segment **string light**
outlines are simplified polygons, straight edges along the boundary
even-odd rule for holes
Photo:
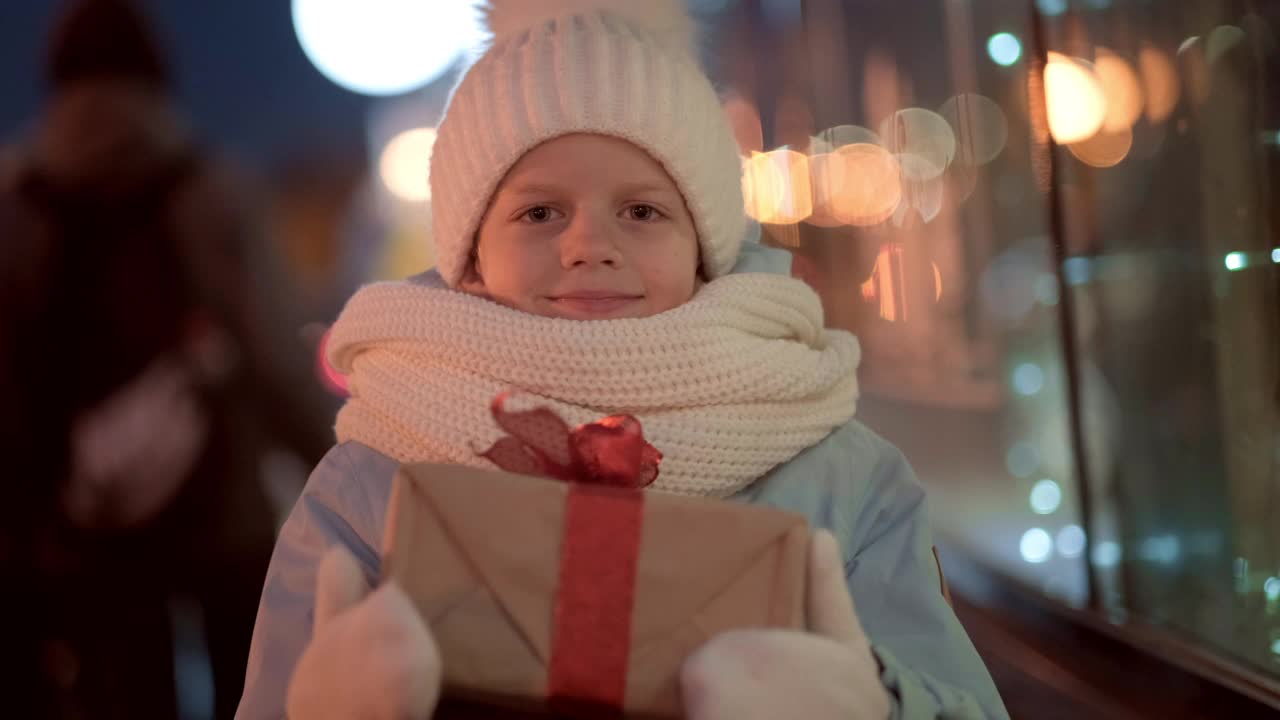
[[[1030,495],[1030,505],[1036,513],[1044,515],[1053,513],[1060,507],[1062,496],[1060,485],[1051,479],[1042,479],[1033,486]]]
[[[1280,600],[1280,578],[1272,576],[1268,578],[1265,582],[1263,586],[1264,593],[1269,601],[1275,601]]]
[[[1079,525],[1071,524],[1062,528],[1058,533],[1057,542],[1058,551],[1064,558],[1074,558],[1079,556],[1083,553],[1086,542],[1086,534]]]
[[[1177,562],[1181,554],[1181,547],[1178,537],[1174,535],[1166,535],[1146,538],[1141,543],[1139,553],[1144,560],[1166,565],[1172,565]]]
[[[379,172],[385,186],[399,198],[411,202],[422,202],[430,199],[429,172],[431,154],[436,137],[435,128],[414,128],[400,133],[390,140],[382,152],[379,162]]]
[[[295,32],[305,55],[320,72],[337,85],[357,93],[379,96],[400,94],[420,87],[440,77],[453,65],[463,50],[475,44],[478,32],[469,4],[456,2],[429,3],[418,0],[368,0],[358,3],[335,0],[292,0],[292,19]]]
[[[987,46],[988,53],[992,60],[1001,66],[1008,67],[1017,63],[1021,56],[1022,51],[1021,44],[1017,37],[1007,32],[1002,32],[991,36],[988,41]]]
[[[1032,396],[1040,392],[1044,388],[1045,376],[1043,370],[1035,363],[1027,362],[1019,365],[1013,373],[1013,387],[1020,394],[1024,396]]]
[[[1093,550],[1091,559],[1093,564],[1101,568],[1108,568],[1116,566],[1120,562],[1123,553],[1120,545],[1113,541],[1103,541],[1095,546]]]
[[[1053,547],[1053,541],[1048,532],[1041,528],[1031,528],[1024,533],[1020,542],[1020,553],[1025,561],[1036,564],[1045,562],[1050,557]]]
[[[1047,16],[1058,16],[1064,14],[1067,9],[1067,0],[1036,0],[1037,9],[1043,14]]]

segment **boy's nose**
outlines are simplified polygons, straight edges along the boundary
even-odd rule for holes
[[[607,220],[595,217],[590,213],[579,213],[564,231],[560,240],[562,266],[567,269],[578,265],[596,265],[617,266],[622,260],[615,237],[616,230]]]

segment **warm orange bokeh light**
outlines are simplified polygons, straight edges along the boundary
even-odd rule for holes
[[[813,192],[813,216],[808,219],[812,224],[828,227],[843,224],[866,226],[879,224],[891,216],[901,199],[900,169],[895,159],[883,147],[866,143],[857,143],[839,148],[834,152],[815,155],[810,162]]]
[[[810,156],[810,167],[813,213],[804,221],[812,225],[829,228],[841,226],[846,223],[836,215],[834,208],[836,197],[843,190],[845,177],[847,173],[844,156],[828,152],[823,152]]]
[[[812,213],[812,195],[810,181],[809,159],[800,153],[783,148],[765,153],[757,153],[744,163],[743,184],[744,198],[748,215],[761,223],[784,224],[800,222]]]
[[[1180,85],[1175,67],[1167,54],[1148,45],[1139,52],[1139,67],[1146,98],[1145,109],[1147,120],[1152,124],[1162,122],[1172,114],[1180,98]]]
[[[1115,133],[1132,128],[1142,115],[1144,100],[1138,74],[1126,60],[1104,48],[1099,48],[1096,55],[1095,74],[1103,90],[1107,104],[1102,128],[1103,132]]]
[[[1128,154],[1132,147],[1133,141],[1133,131],[1127,127],[1122,130],[1115,132],[1101,132],[1086,140],[1068,145],[1069,151],[1082,162],[1093,167],[1101,168],[1112,167],[1120,163]]]
[[[1055,141],[1061,144],[1069,144],[1087,139],[1097,133],[1102,127],[1107,115],[1107,103],[1104,91],[1092,68],[1083,61],[1056,53],[1049,53],[1049,59],[1044,70],[1044,87],[1049,130]]]
[[[895,322],[907,320],[909,310],[913,313],[918,311],[909,308],[905,283],[908,279],[903,257],[904,251],[902,247],[894,243],[887,243],[879,250],[870,278],[861,285],[861,293],[864,300],[877,305],[879,316],[886,321]],[[941,274],[936,263],[930,263],[934,285],[934,301],[940,300],[942,292]]]
[[[881,138],[874,132],[864,127],[853,125],[841,125],[821,130],[810,141],[810,155],[829,153],[847,145],[862,143],[877,145],[882,145]]]
[[[436,136],[436,130],[432,128],[413,128],[400,133],[391,139],[384,148],[379,159],[379,172],[385,186],[397,197],[408,202],[421,202],[430,200],[430,187],[428,182],[430,159]]]

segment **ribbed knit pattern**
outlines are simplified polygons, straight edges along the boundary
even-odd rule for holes
[[[524,31],[500,38],[462,77],[439,126],[430,167],[435,255],[439,272],[449,286],[456,287],[468,264],[475,237],[491,197],[503,177],[525,153],[545,141],[570,133],[594,133],[625,139],[642,148],[663,165],[683,195],[695,223],[706,277],[720,277],[732,268],[744,234],[745,218],[741,184],[741,163],[733,133],[712,85],[688,50],[666,44],[623,17],[604,10],[546,18]]]
[[[334,327],[329,342],[330,362],[348,377],[352,397],[337,416],[338,439],[359,441],[402,462],[426,461],[493,467],[477,454],[502,435],[490,415],[490,401],[504,389],[527,392],[532,402],[554,408],[571,426],[627,412],[640,418],[647,438],[665,454],[656,490],[700,496],[727,497],[813,444],[853,417],[858,393],[855,371],[861,356],[857,340],[847,332],[823,329],[820,300],[805,284],[784,276],[757,273],[729,275],[707,284],[687,303],[665,313],[641,319],[581,321],[535,316],[448,288],[434,272],[424,281],[374,284],[353,296]]]

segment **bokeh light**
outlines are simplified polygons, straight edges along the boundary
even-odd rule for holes
[[[956,137],[947,120],[937,113],[923,108],[906,108],[893,113],[881,123],[880,135],[886,149],[898,156],[909,154],[917,156],[927,161],[933,175],[940,175],[952,161],[956,152]]]
[[[835,213],[836,197],[845,189],[844,179],[850,173],[846,170],[843,157],[834,153],[812,154],[809,159],[811,189],[812,193],[812,212],[805,222],[819,227],[832,228],[847,224]]]
[[[1044,71],[1044,82],[1048,127],[1053,138],[1060,144],[1068,144],[1088,139],[1101,129],[1106,118],[1107,106],[1106,97],[1102,87],[1089,64],[1084,61],[1051,52]]]
[[[1087,538],[1085,531],[1079,525],[1069,524],[1059,530],[1056,543],[1059,554],[1066,558],[1075,558],[1083,554]]]
[[[809,159],[803,154],[787,149],[778,149],[765,153],[759,153],[744,162],[743,187],[748,215],[760,223],[787,224],[799,222],[807,218],[812,212],[812,196],[810,180]]]
[[[1064,14],[1068,8],[1067,0],[1036,0],[1036,6],[1039,12],[1047,16],[1058,16]]]
[[[1248,264],[1248,259],[1245,253],[1236,251],[1227,254],[1224,259],[1225,268],[1231,271],[1237,271],[1246,268]]]
[[[992,35],[989,39],[987,45],[987,51],[992,60],[998,64],[1007,67],[1016,64],[1021,57],[1022,49],[1021,44],[1016,36],[1008,32],[1002,32]]]
[[[890,217],[901,200],[900,169],[897,160],[882,147],[866,143],[856,143],[839,148],[834,152],[814,155],[810,161],[813,195],[813,213],[808,220],[814,224],[828,227],[841,224],[860,226],[870,226],[878,224]]]
[[[1091,562],[1095,565],[1102,568],[1110,568],[1118,565],[1123,555],[1122,549],[1120,545],[1113,541],[1104,541],[1095,545],[1091,553]]]
[[[422,202],[430,199],[429,172],[431,155],[437,132],[431,128],[415,128],[402,132],[391,139],[382,152],[379,164],[380,176],[386,187],[397,197],[410,202]]]
[[[1268,578],[1263,585],[1263,591],[1268,600],[1273,601],[1280,600],[1280,577],[1273,577]]]
[[[317,345],[315,365],[317,376],[327,390],[332,393],[339,396],[346,396],[349,391],[346,376],[340,373],[330,365],[327,356],[327,347],[332,329],[326,329]]]
[[[1030,505],[1035,513],[1045,515],[1055,512],[1060,506],[1062,498],[1061,488],[1053,479],[1043,479],[1036,482],[1030,493]]]
[[[905,264],[903,247],[895,243],[887,243],[879,249],[870,277],[861,286],[861,292],[864,300],[878,306],[878,315],[888,322],[899,322],[907,320],[909,312],[915,312],[910,306],[912,294],[908,289],[908,283],[915,281]],[[935,262],[930,264],[933,286],[932,300],[936,301],[941,298],[942,289],[941,274]]]
[[[1012,381],[1013,387],[1021,396],[1034,396],[1043,389],[1045,382],[1045,374],[1041,367],[1035,363],[1025,362],[1017,366],[1013,372]]]
[[[1144,560],[1165,565],[1173,565],[1177,563],[1181,555],[1181,544],[1177,535],[1163,535],[1150,537],[1143,539],[1139,547],[1139,556]]]
[[[1102,87],[1106,100],[1106,110],[1102,127],[1103,131],[1113,133],[1131,129],[1142,115],[1144,104],[1142,89],[1137,71],[1123,58],[1104,48],[1098,48],[1094,66],[1095,74]]]
[[[1070,152],[1082,162],[1095,168],[1107,168],[1117,165],[1126,158],[1133,146],[1133,131],[1128,128],[1113,132],[1099,132],[1088,138],[1068,145]]]
[[[880,318],[892,322],[904,319],[906,315],[902,250],[900,246],[891,243],[883,246],[877,255],[870,278],[861,285],[863,299],[878,304]]]
[[[940,214],[943,206],[945,184],[942,174],[932,161],[914,154],[901,154],[895,157],[901,170],[902,200],[893,213],[893,221],[896,226],[902,226],[913,211],[925,223],[930,222]]]
[[[979,182],[979,169],[970,163],[959,161],[962,151],[957,149],[957,159],[951,166],[945,176],[944,196],[954,208],[965,203],[977,189]]]
[[[1093,261],[1087,257],[1075,256],[1063,260],[1063,273],[1068,285],[1073,286],[1088,284],[1094,276]]]
[[[1245,33],[1241,28],[1229,25],[1215,27],[1210,33],[1206,42],[1205,55],[1206,59],[1209,64],[1215,63],[1225,55],[1245,40]]]
[[[1032,563],[1041,563],[1049,559],[1053,549],[1053,541],[1048,532],[1041,528],[1031,528],[1024,533],[1019,544],[1020,554],[1025,561]]]
[[[841,125],[821,130],[810,141],[810,150],[812,154],[828,153],[848,145],[860,144],[881,145],[882,141],[879,135],[867,128],[854,125]]]
[[[1139,53],[1139,68],[1145,96],[1145,109],[1147,120],[1153,124],[1162,122],[1172,114],[1180,98],[1180,87],[1177,72],[1172,61],[1167,54],[1151,46],[1144,46]]]
[[[984,96],[973,93],[963,93],[948,99],[939,109],[939,113],[953,130],[957,145],[955,162],[972,166],[987,164],[996,158],[1006,146],[1008,135],[1008,123],[1004,112],[996,102]]]
[[[377,96],[400,94],[420,87],[443,75],[455,62],[460,54],[478,40],[478,28],[473,10],[468,3],[450,1],[428,2],[421,0],[368,0],[358,3],[345,0],[292,0],[292,21],[297,38],[306,56],[321,73],[341,87],[359,93]]]

